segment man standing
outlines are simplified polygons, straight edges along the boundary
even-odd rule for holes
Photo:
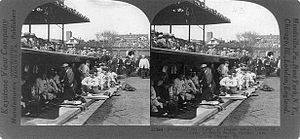
[[[126,71],[126,75],[129,77],[133,71],[134,67],[134,54],[129,54],[126,58],[125,63]]]
[[[265,75],[266,77],[270,76],[271,72],[272,74],[272,69],[273,55],[274,55],[273,52],[267,52],[267,56],[264,62],[266,74]]]
[[[148,76],[148,72],[150,68],[150,66],[149,62],[147,58],[145,58],[145,55],[142,55],[142,57],[139,62],[139,68],[141,72],[141,76],[143,79]]]
[[[63,83],[64,89],[64,99],[70,100],[74,99],[75,95],[74,88],[74,73],[67,63],[66,63],[62,65],[63,70],[64,68],[65,73],[63,77],[63,80],[61,82]]]
[[[203,96],[202,96],[204,100],[209,101],[213,99],[213,95],[212,88],[213,77],[211,69],[206,65],[208,64],[202,64],[200,68],[202,69],[202,75],[203,75],[200,80],[201,81],[200,83],[202,87]]]

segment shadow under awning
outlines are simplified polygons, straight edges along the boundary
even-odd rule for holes
[[[33,24],[64,24],[79,23],[90,22],[89,18],[76,11],[77,10],[68,7],[58,2],[53,2],[55,3],[48,3],[40,6],[32,10],[32,11],[27,17],[25,20],[24,25]]]
[[[216,11],[216,10],[206,7],[203,2],[200,2],[196,0],[191,0],[189,1],[179,2],[175,4],[173,4],[165,8],[158,13],[155,17],[152,23],[154,25],[200,25],[213,24],[226,23],[230,23],[230,19],[229,19]]]

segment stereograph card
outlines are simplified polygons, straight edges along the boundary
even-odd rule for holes
[[[0,108],[1,128],[0,137],[5,138],[223,138],[285,138],[290,139],[299,138],[299,36],[300,0],[294,0],[0,0]]]

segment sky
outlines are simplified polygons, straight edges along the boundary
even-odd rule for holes
[[[128,33],[137,34],[148,34],[150,29],[150,23],[146,16],[141,10],[134,6],[126,3],[109,0],[64,0],[67,6],[75,9],[84,15],[90,18],[91,22],[65,25],[65,31],[72,31],[74,37],[81,38],[85,40],[89,40],[96,39],[95,34],[107,30],[111,30],[115,31],[119,34],[130,34]],[[279,30],[277,22],[274,16],[266,9],[262,6],[247,2],[224,0],[206,0],[206,5],[211,8],[216,10],[230,19],[232,23],[228,23],[213,25],[206,25],[206,32],[213,32],[215,38],[221,38],[224,40],[236,40],[236,33],[242,33],[248,31],[254,31],[262,35],[266,35],[270,34],[277,35],[279,34]],[[173,26],[172,33],[177,37],[187,39],[188,37],[188,26]],[[47,37],[47,25],[32,25],[32,31],[38,37],[46,39]],[[191,39],[202,39],[202,29],[197,26],[192,26],[191,30]],[[61,39],[61,32],[60,25],[51,25],[51,38]],[[156,31],[169,32],[169,26],[156,26]],[[22,32],[28,32],[28,26],[24,24]]]

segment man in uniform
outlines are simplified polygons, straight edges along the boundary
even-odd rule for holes
[[[225,92],[227,94],[232,94],[236,93],[238,83],[237,79],[232,75],[236,73],[233,72],[231,71],[227,74],[229,74],[229,76],[224,78],[220,81],[220,84],[222,92]]]
[[[139,68],[141,72],[141,76],[143,79],[147,77],[148,75],[148,71],[149,73],[150,66],[149,62],[147,58],[145,58],[145,55],[142,55],[142,57],[139,62]]]

